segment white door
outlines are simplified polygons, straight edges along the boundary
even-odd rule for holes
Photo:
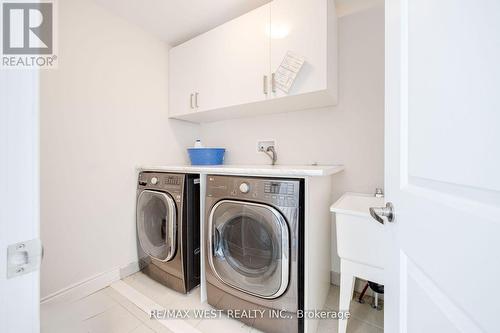
[[[21,265],[27,258],[25,251],[20,247],[25,246],[24,250],[29,250],[30,244],[25,241],[39,238],[39,219],[38,130],[38,75],[37,71],[21,70],[0,70],[0,208],[0,333],[34,333],[39,331],[39,307],[40,303],[39,288],[39,270],[16,276],[15,271],[23,269],[29,272],[29,265]],[[14,270],[8,268],[7,249],[9,245],[18,243],[19,251],[11,259],[20,265]],[[41,258],[28,258],[32,262]],[[41,254],[30,252],[37,256]],[[7,277],[9,270],[11,277]]]
[[[394,204],[395,222],[385,224],[392,240],[386,287],[386,332],[499,332],[500,266],[500,9],[499,0],[386,0],[386,184],[387,200]]]
[[[264,76],[268,76],[270,71],[269,58],[269,41],[270,5],[266,4],[254,10],[216,28],[194,39],[195,40],[202,58],[202,68],[199,74],[199,84],[198,107],[197,111],[201,111],[217,109],[265,100],[267,96],[264,90]]]

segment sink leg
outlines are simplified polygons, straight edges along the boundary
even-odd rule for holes
[[[341,271],[340,288],[339,311],[349,311],[350,307],[350,301],[352,300],[354,287],[355,278],[350,268],[348,263],[341,261]],[[346,333],[347,325],[347,319],[338,319],[338,333]]]
[[[378,293],[374,291],[373,294],[373,299],[372,308],[377,309],[378,309]]]
[[[367,282],[364,287],[358,299],[358,301],[359,303],[364,304],[365,302],[363,298],[369,286],[368,282]]]

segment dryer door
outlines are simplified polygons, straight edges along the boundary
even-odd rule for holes
[[[267,205],[227,200],[222,200],[214,206],[209,217],[209,229],[211,234],[209,238],[209,263],[216,276],[227,285],[249,294],[269,299],[279,297],[286,290],[289,280],[289,232],[286,220],[281,213],[272,207]]]
[[[153,258],[165,262],[170,260],[174,257],[176,250],[176,209],[175,202],[169,194],[155,191],[145,190],[139,194],[137,202],[137,230],[139,242],[144,252]]]

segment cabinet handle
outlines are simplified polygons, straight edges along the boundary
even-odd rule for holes
[[[268,82],[267,75],[264,75],[263,78],[263,92],[266,96],[268,93]]]
[[[191,92],[190,97],[190,108],[193,109],[194,108],[193,105],[193,95]]]
[[[195,94],[195,108],[196,108],[200,107],[198,105],[198,97],[199,93],[197,91]]]
[[[271,84],[272,92],[275,93],[276,93],[276,86],[275,73],[272,73],[271,78]]]

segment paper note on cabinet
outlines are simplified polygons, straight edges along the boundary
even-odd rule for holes
[[[305,61],[303,57],[288,51],[285,57],[277,70],[275,74],[275,83],[278,88],[286,93],[288,93],[294,82]]]

